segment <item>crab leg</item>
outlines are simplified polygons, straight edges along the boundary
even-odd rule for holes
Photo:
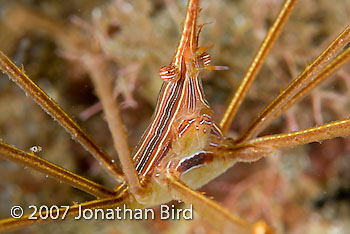
[[[39,157],[32,153],[29,153],[8,145],[0,141],[0,157],[34,169],[43,173],[51,176],[59,180],[88,193],[93,195],[97,197],[104,197],[113,196],[117,193],[103,186],[71,172],[58,166]]]
[[[287,109],[307,95],[310,91],[311,90],[319,84],[328,78],[330,74],[334,73],[335,71],[339,69],[350,60],[350,48],[348,48],[342,52],[339,56],[322,70],[308,85],[297,93],[289,102],[285,103],[277,113],[271,117],[270,118],[269,122],[270,122],[277,118],[282,113]]]
[[[273,24],[269,30],[266,36],[253,60],[249,67],[247,72],[233,96],[227,109],[220,123],[220,127],[223,133],[226,133],[236,113],[247,93],[258,72],[262,66],[265,59],[284,26],[288,19],[296,3],[296,0],[287,0],[284,4]]]
[[[305,69],[303,73],[290,84],[274,101],[264,109],[256,119],[255,118],[246,130],[245,130],[237,140],[237,143],[241,143],[251,139],[257,136],[267,125],[281,108],[285,105],[290,101],[302,90],[306,87],[314,80],[316,75],[322,71],[330,62],[350,41],[350,24],[327,49],[309,66]]]
[[[193,204],[195,211],[197,212],[221,233],[256,233],[255,230],[263,230],[265,231],[260,233],[268,233],[268,228],[263,222],[259,222],[255,224],[252,224],[237,216],[236,216],[226,209],[221,206],[213,200],[207,197],[199,192],[194,190],[190,188],[186,185],[178,178],[174,175],[167,173],[164,179],[165,186],[173,197],[173,199],[179,199],[183,201],[187,204]]]
[[[47,222],[51,222],[64,219],[68,217],[72,217],[73,216],[78,217],[79,212],[86,209],[94,210],[97,209],[112,209],[120,206],[124,204],[132,206],[132,200],[129,199],[129,194],[123,190],[121,190],[119,195],[108,198],[97,200],[95,200],[79,204],[75,204],[71,206],[67,206],[63,207],[58,210],[54,209],[53,212],[49,213],[48,218],[44,219],[40,218],[39,214],[30,215],[26,215],[18,219],[11,218],[0,220],[0,232],[10,231],[32,225]],[[42,217],[48,214],[45,212],[41,212]],[[50,218],[55,216],[55,219]],[[33,216],[30,218],[28,217]]]
[[[248,141],[247,144],[258,146],[270,147],[275,148],[280,148],[289,147],[306,144],[313,142],[320,142],[325,140],[332,139],[338,137],[345,137],[350,135],[350,118],[342,120],[334,121],[329,123],[295,132],[282,134],[273,135],[261,137]]]
[[[302,145],[314,142],[320,142],[338,137],[343,137],[350,136],[350,118],[342,120],[334,121],[329,123],[295,132],[271,135],[260,137],[238,144],[233,139],[226,139],[226,142],[219,146],[217,151],[215,153],[217,157],[244,162],[252,162],[274,153],[280,149]]]
[[[96,92],[102,104],[106,117],[107,122],[111,131],[114,143],[115,149],[117,150],[119,158],[121,162],[123,171],[128,182],[130,187],[130,191],[134,194],[138,194],[142,193],[142,190],[137,173],[134,166],[131,155],[130,154],[126,135],[123,128],[123,125],[118,105],[113,97],[113,92],[112,77],[108,76],[106,70],[107,69],[101,57],[97,55],[89,55],[82,56],[82,61],[84,62],[85,66],[90,72],[92,81],[94,85]]]
[[[25,74],[23,70],[18,68],[4,53],[0,51],[0,69],[8,75],[11,80],[15,82],[18,86],[22,88],[25,93],[29,96],[39,105],[43,108],[47,114],[48,114],[62,126],[70,134],[72,138],[78,142],[87,150],[99,161],[100,161],[107,171],[115,177],[118,181],[122,182],[124,177],[121,170],[116,163],[113,163],[110,157],[96,144],[94,140],[85,133],[62,109],[59,105],[55,102]]]

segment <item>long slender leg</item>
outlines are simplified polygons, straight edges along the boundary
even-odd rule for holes
[[[221,206],[214,201],[198,192],[190,188],[186,185],[178,178],[168,173],[165,177],[165,185],[174,199],[178,199],[183,201],[188,204],[192,204],[195,210],[213,226],[222,233],[257,233],[253,230],[265,230],[259,233],[268,233],[269,231],[266,225],[261,222],[259,222],[255,225],[248,222],[232,214],[232,213]]]
[[[9,77],[13,81],[24,90],[25,93],[29,96],[39,105],[54,119],[62,126],[63,126],[68,133],[78,142],[93,155],[96,159],[100,161],[106,170],[112,174],[117,180],[122,181],[124,177],[121,170],[116,163],[113,163],[110,157],[82,130],[56,103],[25,74],[23,70],[19,69],[7,56],[0,51],[0,69],[4,71]]]
[[[325,68],[325,67],[350,41],[350,24],[327,49],[309,66],[305,69],[303,73],[288,86],[272,103],[264,109],[256,119],[255,118],[246,130],[245,130],[237,140],[238,144],[253,138],[264,129],[271,120],[272,115],[273,116],[297,94],[304,88],[308,86],[315,78],[316,75]]]
[[[102,104],[110,130],[112,134],[113,139],[115,148],[117,150],[119,158],[120,159],[125,176],[129,184],[131,192],[134,194],[140,194],[142,190],[137,173],[135,169],[129,149],[125,132],[124,131],[119,109],[118,105],[113,97],[113,92],[112,77],[108,76],[107,68],[101,57],[97,55],[89,54],[90,55],[83,56],[82,59],[85,65],[86,69],[90,72],[92,80],[98,96]]]
[[[223,132],[226,133],[238,109],[246,95],[247,92],[255,78],[262,65],[272,46],[279,35],[290,15],[296,3],[296,0],[287,0],[284,4],[273,24],[269,30],[266,36],[253,60],[248,69],[248,70],[230,102],[230,103],[220,123],[220,126]]]
[[[283,105],[279,111],[274,114],[276,115],[271,116],[269,120],[267,121],[271,122],[279,116],[287,109],[307,95],[311,90],[326,79],[331,74],[342,67],[345,63],[349,61],[350,57],[350,48],[347,48],[333,61],[322,70],[306,87],[301,90],[288,102]]]
[[[265,146],[274,148],[278,148],[289,147],[306,144],[313,142],[320,142],[324,140],[332,139],[338,137],[345,137],[350,135],[350,118],[342,120],[335,121],[325,124],[311,128],[308,128],[303,130],[290,133],[273,135],[256,138],[247,142],[249,144],[259,146]]]
[[[0,157],[20,164],[24,166],[27,166],[43,173],[51,176],[61,181],[97,197],[105,197],[112,196],[116,195],[116,192],[94,182],[73,173],[56,165],[45,160],[31,153],[29,153],[8,145],[0,141]]]
[[[74,216],[78,219],[80,210],[89,209],[93,210],[98,209],[102,209],[115,208],[121,206],[122,204],[131,205],[132,200],[129,199],[129,195],[125,191],[121,191],[119,195],[114,197],[97,200],[87,202],[70,206],[63,207],[58,210],[54,210],[49,214],[47,219],[41,219],[39,214],[34,214],[33,219],[29,219],[30,215],[26,215],[18,219],[11,218],[7,219],[0,220],[0,232],[8,231],[13,230],[31,225],[47,222],[49,222],[66,219],[65,218]],[[42,212],[41,215],[44,217],[46,214],[46,212]],[[51,217],[57,218],[53,220]]]
[[[238,161],[251,162],[259,159],[275,152],[276,150],[284,148],[307,144],[313,142],[319,142],[333,138],[350,136],[350,118],[332,122],[318,126],[294,132],[282,134],[270,135],[253,139],[237,145],[234,141],[227,140],[227,142],[220,146],[216,156],[223,157]]]
[[[43,20],[34,15],[30,15],[35,21],[37,25],[45,29],[61,46],[68,51],[73,51],[78,54],[85,68],[91,75],[92,80],[96,89],[97,94],[102,102],[107,121],[113,137],[115,147],[118,153],[123,169],[123,171],[130,185],[130,190],[136,193],[140,192],[141,188],[132,160],[127,143],[126,136],[123,129],[123,125],[120,117],[118,105],[114,100],[112,93],[112,79],[105,76],[109,75],[101,61],[102,57],[99,57],[95,50],[92,49],[88,46],[80,48],[81,44],[85,42],[83,38],[74,30],[69,31],[68,29],[54,21],[46,19],[47,24],[41,24]],[[114,167],[116,166],[108,156],[104,158],[103,157],[101,162],[105,165]],[[119,177],[114,171],[113,167],[112,173],[122,180],[124,178],[121,174],[121,170],[119,168]],[[71,36],[71,40],[67,40],[67,34]],[[23,13],[28,14],[25,10]],[[60,40],[55,39],[60,37]],[[77,43],[72,43],[77,41]]]
[[[93,82],[96,89],[97,94],[102,102],[107,121],[113,137],[115,147],[118,153],[123,169],[124,174],[125,174],[130,185],[130,190],[136,193],[141,190],[137,175],[133,165],[132,159],[130,155],[129,148],[127,144],[126,135],[123,129],[123,125],[120,117],[118,105],[114,100],[112,93],[112,79],[108,75],[107,69],[104,66],[101,61],[103,58],[96,54],[96,50],[90,48],[89,45],[81,48],[81,44],[85,43],[84,38],[82,38],[80,34],[73,29],[69,30],[62,25],[49,19],[44,19],[47,24],[43,24],[40,22],[44,21],[37,16],[29,13],[31,18],[34,20],[36,25],[46,30],[49,35],[53,37],[58,44],[67,51],[72,51],[77,54],[82,63],[91,76]],[[111,164],[112,168],[116,165],[107,157],[101,162],[105,165]],[[120,173],[119,177],[121,182],[124,178]],[[28,12],[21,10],[22,13],[28,14]],[[67,41],[67,34],[69,38]],[[61,38],[58,41],[57,38]]]

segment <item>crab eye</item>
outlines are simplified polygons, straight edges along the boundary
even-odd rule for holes
[[[161,68],[159,74],[161,79],[165,81],[173,79],[175,76],[176,75],[175,70],[174,68],[165,66]]]
[[[207,52],[203,52],[200,57],[200,59],[203,63],[204,66],[209,66],[211,62],[210,56]]]

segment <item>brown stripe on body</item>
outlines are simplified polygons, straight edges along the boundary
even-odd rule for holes
[[[184,173],[188,171],[189,170],[213,161],[213,155],[211,152],[201,151],[184,159],[180,161],[176,168],[177,171],[181,173]]]

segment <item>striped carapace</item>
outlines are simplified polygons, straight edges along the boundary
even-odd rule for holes
[[[156,166],[168,155],[173,155],[169,157],[186,157],[202,151],[209,145],[209,141],[214,125],[211,118],[212,112],[205,98],[199,74],[203,67],[210,65],[210,58],[209,54],[198,47],[199,28],[197,24],[198,5],[195,1],[189,3],[189,9],[184,24],[184,29],[172,63],[168,66],[161,68],[160,72],[160,76],[164,81],[159,94],[155,111],[151,123],[134,151],[133,157],[138,174],[144,177],[151,174]]]

